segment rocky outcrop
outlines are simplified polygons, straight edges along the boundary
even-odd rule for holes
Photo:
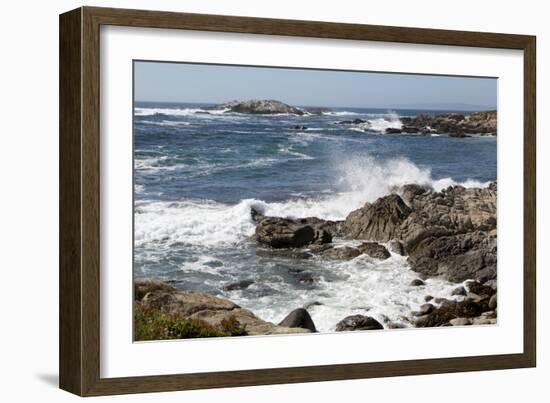
[[[229,112],[233,112],[247,114],[285,114],[302,115],[305,113],[302,109],[291,106],[276,100],[246,100],[244,101],[232,101],[217,106],[216,109],[221,110],[226,110]]]
[[[369,316],[368,316],[358,314],[349,316],[340,321],[336,326],[336,331],[347,331],[370,330],[379,330],[385,328],[377,320]]]
[[[397,239],[402,241],[404,250],[409,254],[408,261],[412,269],[427,276],[441,276],[451,281],[460,282],[469,279],[484,281],[496,278],[496,207],[497,197],[496,182],[485,188],[465,188],[461,186],[452,186],[438,192],[416,185],[407,185],[398,190],[398,194],[385,196],[350,213],[342,226],[343,234],[349,238],[385,242]]]
[[[363,239],[382,242],[388,241],[394,238],[399,238],[401,234],[401,225],[412,211],[397,194],[392,194],[387,196],[380,198],[373,203],[367,203],[361,208],[350,213],[347,217],[343,225],[343,231],[347,237],[355,239]]]
[[[497,319],[496,303],[497,295],[495,290],[478,282],[468,282],[466,285],[469,291],[462,300],[435,299],[440,304],[437,308],[431,304],[424,304],[416,314],[418,316],[414,324],[418,327],[459,326],[472,325],[495,324]],[[471,290],[479,291],[485,293],[480,295],[472,292]]]
[[[144,312],[159,312],[180,318],[182,320],[197,320],[214,328],[220,327],[229,322],[238,324],[240,328],[244,330],[243,334],[250,335],[257,335],[303,333],[308,333],[312,332],[308,328],[280,326],[263,320],[254,315],[251,311],[242,308],[233,302],[223,298],[200,292],[181,291],[157,280],[147,279],[136,279],[134,283],[135,297],[134,301]]]
[[[469,114],[453,113],[448,113],[436,115],[421,114],[415,117],[403,117],[400,119],[402,123],[401,129],[391,128],[385,132],[389,134],[402,133],[419,133],[423,134],[440,133],[446,133],[453,137],[468,137],[472,134],[493,135],[497,135],[497,111],[489,111],[477,112]]]

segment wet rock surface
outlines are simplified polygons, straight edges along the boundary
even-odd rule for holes
[[[336,331],[347,331],[370,330],[378,330],[383,329],[382,324],[375,319],[371,317],[358,314],[349,316],[340,321],[336,326]]]

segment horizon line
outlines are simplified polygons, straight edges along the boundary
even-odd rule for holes
[[[254,99],[263,100],[271,100],[281,102],[294,107],[313,108],[344,108],[367,109],[384,109],[389,110],[394,109],[417,110],[435,110],[448,111],[452,110],[461,111],[476,111],[497,110],[497,105],[491,106],[477,105],[465,106],[461,108],[431,107],[421,106],[422,107],[406,106],[348,106],[350,105],[345,106],[307,105],[289,104],[285,102],[274,99],[262,98],[251,98],[250,100]],[[218,102],[192,101],[161,100],[134,100],[133,104],[138,103],[162,103],[185,104],[198,104],[211,105],[222,104],[226,102],[230,102],[232,101]]]

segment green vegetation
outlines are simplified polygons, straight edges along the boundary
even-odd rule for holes
[[[214,337],[235,336],[243,336],[247,334],[245,327],[241,326],[234,316],[230,316],[222,321],[219,326],[213,326],[202,320],[196,319],[187,319],[183,318],[178,315],[165,313],[149,308],[145,308],[137,302],[134,306],[134,335],[136,341],[159,340]]]

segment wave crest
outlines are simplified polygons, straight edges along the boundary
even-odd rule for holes
[[[270,202],[254,199],[245,199],[234,205],[202,200],[189,200],[177,202],[162,202],[142,203],[135,208],[135,243],[137,247],[152,243],[168,246],[175,243],[186,245],[206,247],[234,246],[254,234],[255,226],[251,217],[251,207],[267,215],[294,218],[315,216],[323,219],[342,220],[352,211],[380,197],[388,194],[405,184],[414,183],[432,188],[437,191],[452,185],[461,185],[467,187],[486,187],[489,182],[481,182],[469,179],[464,182],[458,182],[450,178],[434,179],[429,169],[421,168],[405,158],[393,159],[381,162],[369,157],[351,159],[339,164],[334,170],[336,191],[331,194],[305,198],[299,197],[280,202]]]

